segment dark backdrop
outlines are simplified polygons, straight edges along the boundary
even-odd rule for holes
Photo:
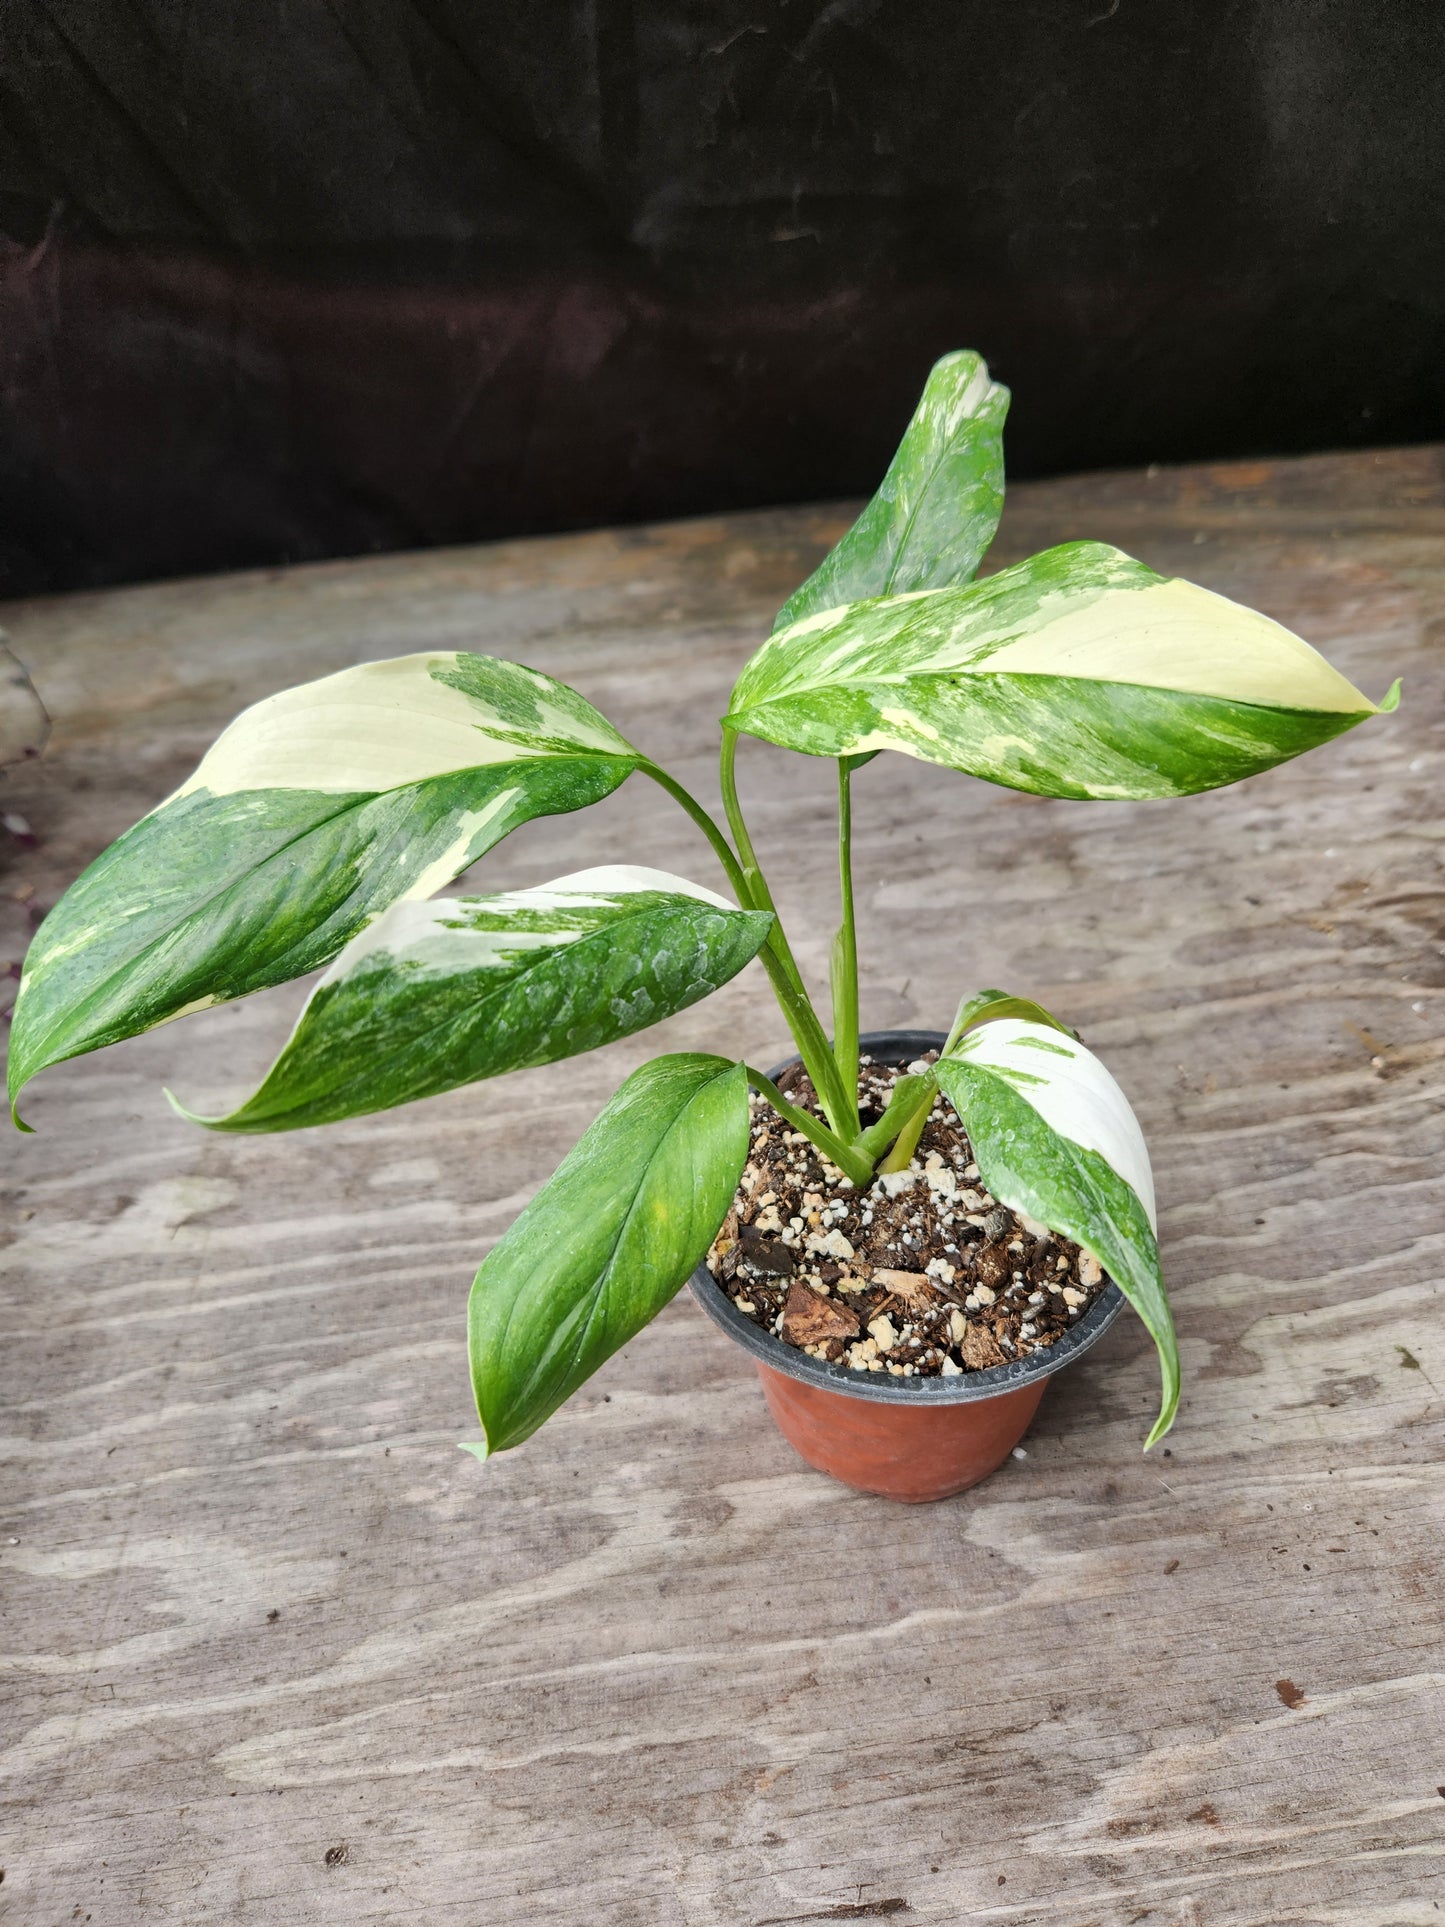
[[[0,560],[9,592],[859,492],[875,482],[932,358],[954,345],[979,346],[1017,394],[1007,447],[1012,474],[1445,436],[1445,246],[1441,230],[1445,3],[1424,0],[405,0],[11,0],[0,23]]]

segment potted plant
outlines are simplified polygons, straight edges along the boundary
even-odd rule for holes
[[[946,1034],[860,1037],[850,827],[856,774],[884,749],[1042,796],[1119,801],[1203,792],[1267,768],[1396,705],[1398,684],[1377,708],[1303,641],[1263,616],[1095,542],[1070,542],[978,580],[1003,502],[1002,430],[1009,397],[974,353],[939,361],[881,487],[854,526],[790,600],[738,679],[720,733],[724,826],[574,690],[515,662],[434,652],[358,666],[265,699],[226,728],[189,780],[87,868],[36,933],[13,1014],[10,1099],[43,1067],[325,965],[289,1040],[255,1092],[227,1116],[195,1119],[214,1131],[272,1132],[352,1117],[598,1047],[693,1004],[758,957],[793,1033],[797,1060],[766,1074],[731,1054],[666,1054],[634,1072],[480,1267],[469,1302],[470,1360],[486,1455],[519,1445],[689,1280],[708,1311],[757,1357],[775,1417],[805,1456],[860,1487],[933,1498],[988,1474],[1018,1439],[1051,1372],[1087,1346],[1127,1299],[1156,1341],[1164,1385],[1154,1443],[1176,1413],[1179,1359],[1157,1252],[1149,1161],[1134,1114],[1108,1071],[1061,1021],[1027,999],[992,990],[965,997]],[[842,919],[832,947],[830,1037],[799,972],[746,824],[733,772],[739,734],[836,762]],[[594,869],[514,892],[450,899],[432,896],[522,821],[595,803],[635,774],[649,779],[690,816],[718,859],[731,895],[634,865]]]

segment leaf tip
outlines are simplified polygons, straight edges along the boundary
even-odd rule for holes
[[[163,1094],[174,1112],[186,1121],[206,1129],[215,1130],[225,1129],[227,1118],[208,1118],[194,1112],[187,1108],[168,1087],[163,1087]]]
[[[479,1441],[467,1440],[458,1442],[458,1449],[471,1454],[480,1462],[485,1463],[491,1455],[489,1444],[485,1438]]]
[[[1172,1429],[1177,1414],[1178,1400],[1177,1393],[1161,1410],[1144,1443],[1142,1450],[1146,1452],[1163,1439]]]
[[[1377,713],[1382,714],[1392,713],[1398,708],[1400,700],[1402,687],[1402,678],[1396,678],[1385,695],[1376,707]]]

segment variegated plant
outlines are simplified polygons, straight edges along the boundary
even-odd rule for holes
[[[190,779],[89,867],[41,926],[13,1009],[10,1100],[43,1068],[220,1002],[324,968],[288,1042],[255,1093],[227,1116],[195,1119],[214,1131],[269,1132],[352,1117],[598,1047],[685,1008],[761,958],[818,1095],[822,1115],[796,1108],[756,1069],[728,1056],[668,1054],[635,1071],[482,1265],[470,1296],[470,1354],[485,1455],[520,1443],[676,1292],[707,1251],[736,1189],[748,1149],[751,1082],[857,1186],[906,1165],[940,1089],[960,1115],[991,1193],[1087,1249],[1118,1283],[1158,1345],[1165,1395],[1150,1443],[1169,1428],[1178,1398],[1178,1355],[1158,1258],[1149,1158],[1129,1104],[1100,1062],[1039,1005],[993,990],[965,999],[936,1068],[900,1078],[885,1117],[863,1129],[857,1098],[859,1014],[850,845],[853,774],[885,748],[1042,796],[1120,800],[1195,794],[1269,768],[1396,704],[1397,688],[1375,706],[1301,639],[1259,614],[1097,543],[1071,542],[976,581],[1002,507],[1005,389],[966,351],[939,362],[880,490],[853,528],[795,594],[738,680],[722,727],[721,790],[727,829],[573,690],[520,665],[472,654],[424,654],[356,667],[264,700],[226,729]],[[837,762],[842,920],[833,945],[831,1040],[817,1014],[777,915],[738,800],[733,761],[739,733]],[[647,868],[597,868],[525,890],[448,900],[432,896],[522,822],[597,802],[639,772],[686,810],[720,859],[732,899]]]

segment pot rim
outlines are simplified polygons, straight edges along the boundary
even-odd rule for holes
[[[997,1397],[1060,1371],[1093,1345],[1113,1323],[1127,1301],[1111,1280],[1081,1319],[1051,1345],[1005,1364],[952,1377],[930,1376],[900,1378],[884,1373],[860,1373],[849,1367],[820,1360],[784,1342],[739,1311],[711,1275],[704,1258],[688,1281],[691,1293],[705,1314],[763,1366],[823,1390],[858,1399],[935,1408]],[[916,1030],[870,1032],[859,1037],[859,1049],[886,1063],[905,1064],[930,1049],[942,1050],[945,1033]],[[795,1055],[768,1072],[774,1080],[800,1061]]]

